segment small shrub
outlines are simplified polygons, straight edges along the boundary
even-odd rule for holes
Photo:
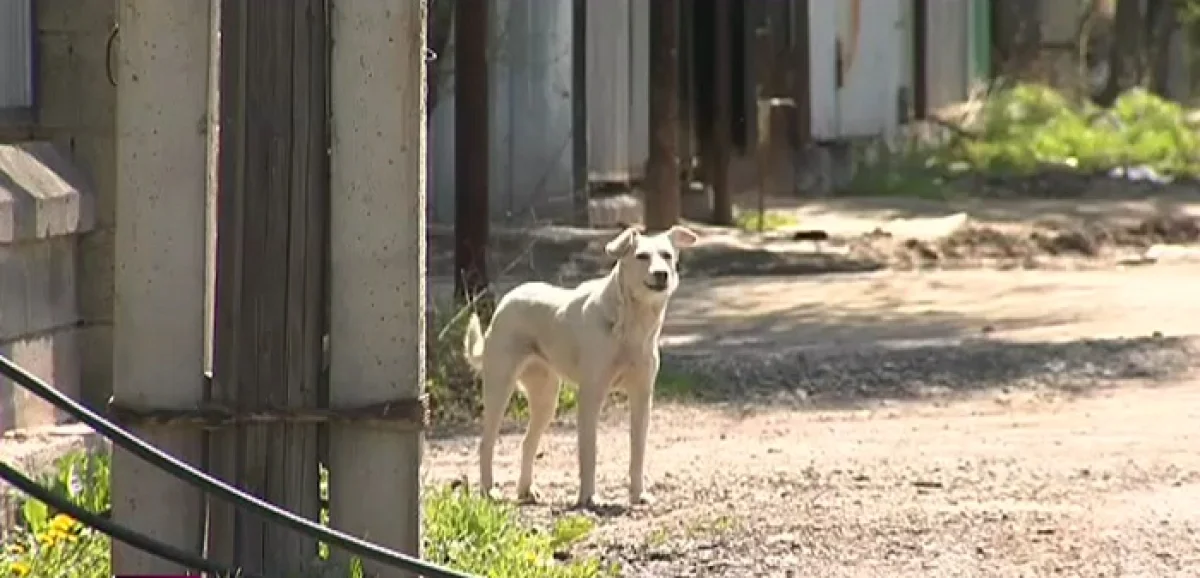
[[[975,119],[962,127],[964,133],[939,144],[911,143],[901,150],[888,152],[876,163],[859,171],[842,193],[942,198],[963,195],[965,190],[955,181],[966,173],[1005,176],[1028,176],[1051,166],[1089,173],[1103,173],[1119,167],[1144,166],[1168,176],[1200,177],[1200,138],[1180,105],[1160,98],[1140,88],[1123,93],[1110,109],[1102,109],[1088,102],[1075,101],[1044,85],[1019,84],[992,94],[981,105]]]

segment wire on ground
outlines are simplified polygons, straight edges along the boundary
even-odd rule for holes
[[[57,494],[34,481],[4,462],[0,460],[0,478],[20,491],[68,515],[84,524],[114,539],[138,549],[192,570],[198,570],[218,576],[243,576],[247,578],[261,578],[256,575],[240,572],[199,556],[184,551],[117,524],[72,502],[67,498]]]
[[[238,490],[147,443],[114,424],[45,383],[4,356],[0,356],[0,374],[11,381],[87,425],[120,447],[177,478],[231,503],[284,526],[359,556],[429,578],[475,578],[468,574],[423,561],[333,529],[327,528],[256,497]]]

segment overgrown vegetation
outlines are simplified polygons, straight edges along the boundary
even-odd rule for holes
[[[615,567],[604,567],[596,558],[569,559],[569,549],[589,536],[595,524],[588,518],[576,515],[561,517],[548,529],[537,529],[521,521],[514,506],[486,499],[464,489],[446,487],[427,490],[424,506],[425,559],[470,573],[497,578],[595,578],[615,573]],[[110,539],[36,500],[20,497],[18,526],[5,535],[0,560],[0,575],[22,578],[106,578],[111,576]],[[105,511],[110,507],[109,456],[78,451],[58,460],[54,474],[38,481],[91,511]],[[350,569],[335,574],[361,577],[361,565],[353,560]],[[313,569],[325,568],[320,575],[329,577],[328,568],[315,560]],[[322,472],[322,494],[328,496],[327,476]],[[327,523],[327,513],[322,513],[323,521]],[[322,558],[329,552],[322,547]]]
[[[735,215],[735,225],[742,230],[754,232],[758,231],[761,225],[763,231],[772,231],[797,226],[798,222],[794,216],[784,212],[768,210],[764,212],[753,210],[739,209]]]
[[[871,166],[861,169],[844,192],[856,194],[945,197],[967,193],[959,178],[969,175],[1029,176],[1048,169],[1097,174],[1127,167],[1140,167],[1164,176],[1194,178],[1200,175],[1200,135],[1182,107],[1139,88],[1126,91],[1106,110],[1084,100],[1073,100],[1048,87],[1034,84],[1020,84],[996,92],[974,106],[972,118],[952,130],[952,135],[940,143],[912,143],[901,150],[884,154]]]

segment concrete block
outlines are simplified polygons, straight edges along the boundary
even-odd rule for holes
[[[106,52],[110,27],[101,22],[92,30],[64,32],[40,32],[37,38],[38,60],[39,132],[57,137],[66,132],[71,138],[87,134],[111,135],[115,127],[116,88],[108,80]]]
[[[115,231],[111,229],[99,229],[86,234],[78,238],[78,274],[77,285],[78,311],[80,318],[88,322],[111,321],[113,313],[114,271],[114,254]]]
[[[77,337],[80,354],[80,379],[81,399],[85,404],[94,409],[104,408],[113,393],[113,328],[110,322],[85,325],[78,330]]]
[[[84,193],[90,193],[94,197],[93,204],[94,223],[96,229],[109,228],[115,226],[116,150],[116,142],[115,135],[111,130],[107,133],[90,131],[72,137],[71,159],[80,172],[84,175],[85,181],[91,187]]]
[[[80,171],[52,144],[45,142],[28,142],[16,144],[0,144],[0,243],[10,243],[85,232],[92,228],[94,221],[93,198]]]
[[[37,39],[38,58],[37,63],[38,72],[36,76],[38,100],[38,123],[53,132],[66,127],[78,126],[82,100],[80,96],[77,65],[75,61],[73,37],[67,34],[54,34],[40,33]]]
[[[79,368],[79,354],[76,328],[68,328],[48,334],[16,340],[0,347],[0,352],[41,379],[75,399],[80,397]],[[5,379],[0,379],[0,433],[19,428],[53,425],[61,422],[66,417],[52,406]]]
[[[50,32],[54,33],[102,30],[109,31],[115,23],[116,13],[116,3],[111,1],[81,2],[77,0],[38,0],[34,3],[36,20],[39,32]]]
[[[54,239],[18,245],[0,245],[0,343],[29,335],[75,324],[79,318],[76,301],[75,237],[58,237]]]

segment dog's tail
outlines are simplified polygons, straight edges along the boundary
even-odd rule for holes
[[[469,365],[476,371],[480,371],[483,365],[484,343],[484,336],[481,321],[477,313],[472,313],[468,321],[464,337],[463,346],[463,355]]]

